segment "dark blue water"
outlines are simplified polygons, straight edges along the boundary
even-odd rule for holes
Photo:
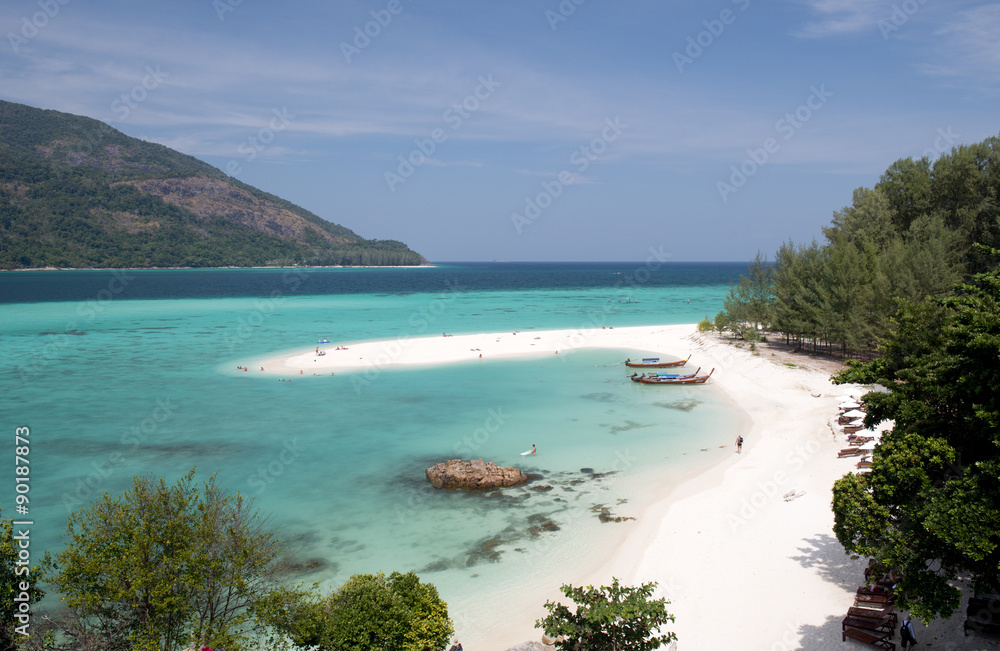
[[[427,268],[258,269],[79,271],[32,271],[0,273],[0,303],[83,301],[109,295],[119,299],[152,299],[265,297],[280,293],[284,295],[395,294],[452,291],[525,291],[549,289],[567,290],[604,288],[627,293],[628,289],[725,285],[746,271],[747,263],[654,262],[558,263],[443,263]]]

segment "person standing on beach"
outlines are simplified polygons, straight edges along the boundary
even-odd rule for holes
[[[901,641],[901,649],[910,649],[917,644],[915,637],[915,633],[912,622],[910,621],[909,617],[906,617],[903,622],[900,629]]]
[[[738,434],[736,441],[737,453],[741,453],[743,441],[743,437],[739,435]]]

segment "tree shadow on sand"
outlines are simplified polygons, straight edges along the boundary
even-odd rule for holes
[[[789,635],[794,630],[798,642],[792,643],[790,639],[784,639],[767,648],[803,651],[815,651],[829,649],[858,649],[871,648],[859,642],[842,641],[842,621],[853,602],[853,594],[857,587],[864,584],[864,567],[868,564],[865,558],[852,559],[832,534],[818,534],[803,541],[799,548],[799,554],[791,557],[803,567],[817,571],[826,581],[844,588],[846,592],[843,607],[843,614],[838,613],[827,617],[821,624],[805,624],[790,628]],[[967,638],[962,631],[967,600],[964,599],[961,608],[948,620],[937,619],[927,627],[916,621],[918,649],[924,648],[936,651],[971,651],[1000,649],[1000,637],[981,635],[972,632]],[[898,625],[891,640],[899,650]],[[905,614],[897,609],[900,619]]]
[[[804,545],[799,547],[800,554],[790,557],[804,567],[817,570],[824,579],[832,583],[839,585],[852,592],[859,586],[864,584],[864,569],[867,564],[865,559],[853,559],[849,556],[836,538],[830,534],[820,534],[804,539]]]

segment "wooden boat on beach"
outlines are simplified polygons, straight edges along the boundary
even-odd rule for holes
[[[643,378],[662,379],[685,379],[697,377],[702,367],[699,367],[694,373],[688,374],[644,373],[640,375],[638,373],[634,373],[630,376],[629,376],[632,381],[638,381]]]
[[[714,372],[714,367],[709,374],[701,376],[686,376],[673,378],[669,377],[648,376],[644,376],[631,377],[632,381],[647,384],[653,384],[664,385],[669,384],[673,385],[684,384],[702,384],[706,383]]]
[[[652,368],[663,368],[684,366],[690,360],[691,354],[687,359],[678,361],[666,362],[660,361],[660,358],[643,358],[641,362],[632,362],[629,357],[625,362],[625,367]]]

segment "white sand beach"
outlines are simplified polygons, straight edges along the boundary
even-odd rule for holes
[[[803,367],[810,358],[792,368],[764,348],[757,355],[715,337],[698,334],[693,324],[581,330],[533,331],[430,337],[392,341],[319,345],[327,354],[318,357],[315,350],[254,362],[249,369],[287,377],[353,370],[361,378],[395,364],[434,364],[519,356],[560,354],[575,348],[594,347],[657,351],[665,357],[693,355],[691,364],[716,371],[711,380],[753,419],[740,455],[735,451],[719,464],[667,490],[635,522],[622,527],[623,539],[617,553],[595,574],[564,577],[564,583],[606,585],[614,575],[627,584],[657,581],[659,595],[669,598],[676,622],[667,628],[678,633],[677,649],[840,649],[858,644],[841,642],[841,622],[863,577],[864,559],[850,560],[834,537],[830,490],[835,480],[856,468],[857,458],[836,458],[846,439],[836,424],[838,395],[863,393],[862,388],[831,385],[828,371]],[[541,639],[533,621],[545,615],[544,600],[561,598],[556,585],[543,594],[533,595],[522,615],[485,639],[468,632],[463,639],[466,650],[503,650],[523,641]],[[926,628],[917,623],[917,640],[923,645],[953,649],[999,648],[991,639],[961,636],[962,613]]]
[[[287,377],[363,369],[368,375],[395,365],[439,364],[558,353],[581,348],[622,348],[644,350],[686,350],[690,343],[680,343],[694,328],[689,325],[670,325],[617,328],[529,331],[455,335],[445,334],[438,336],[352,343],[336,342],[315,345],[313,349],[297,354],[274,357],[249,364],[248,369]],[[675,342],[679,343],[679,348],[672,348]]]

